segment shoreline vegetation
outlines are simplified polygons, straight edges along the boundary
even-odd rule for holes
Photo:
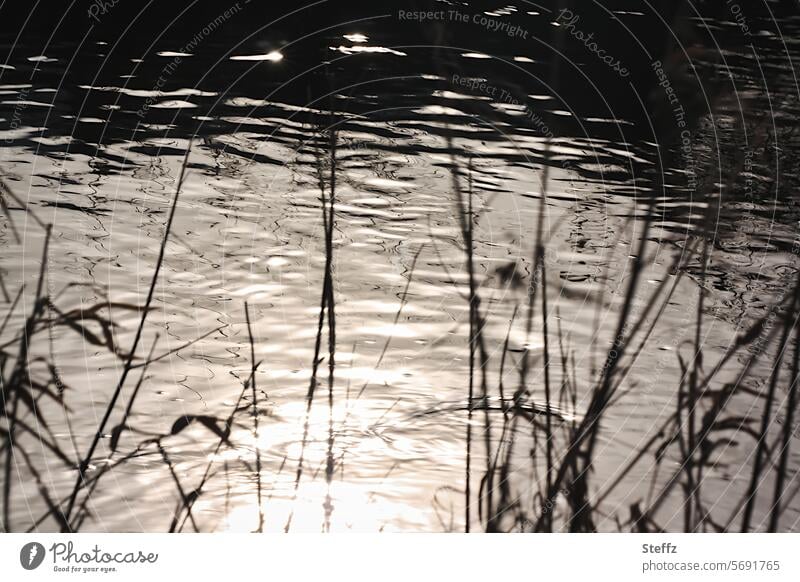
[[[528,341],[539,334],[544,354],[511,354],[506,338],[496,381],[488,375],[493,364],[484,337],[487,322],[477,279],[474,252],[474,227],[481,214],[475,210],[472,162],[451,143],[451,182],[468,284],[464,299],[469,306],[468,375],[464,399],[465,421],[464,531],[594,532],[607,500],[630,473],[644,462],[652,464],[649,493],[631,502],[627,512],[614,517],[620,531],[659,532],[661,509],[680,507],[683,531],[780,531],[782,513],[797,494],[789,466],[797,399],[800,280],[763,317],[744,330],[716,362],[706,354],[702,339],[708,293],[703,281],[710,253],[711,236],[698,236],[674,258],[667,277],[652,290],[643,291],[641,277],[651,252],[647,229],[656,211],[651,206],[636,254],[629,261],[630,276],[606,358],[589,386],[578,385],[575,363],[555,313],[549,309],[546,213],[548,178],[546,166],[540,175],[541,203],[526,304],[517,305],[512,318],[523,317]],[[106,475],[143,454],[157,454],[174,482],[177,502],[168,531],[205,531],[192,510],[211,479],[219,478],[220,451],[237,448],[235,429],[246,427],[258,443],[260,409],[255,342],[248,307],[244,306],[253,363],[234,406],[228,412],[176,418],[169,433],[136,441],[137,430],[130,421],[147,368],[195,342],[159,354],[157,337],[143,358],[141,340],[178,203],[191,153],[188,148],[177,181],[148,295],[142,306],[107,302],[74,310],[58,304],[47,284],[49,227],[29,207],[26,211],[46,234],[34,299],[20,330],[7,326],[13,312],[20,309],[25,288],[10,289],[0,333],[2,388],[0,432],[3,467],[2,524],[5,531],[79,531],[91,522],[91,499],[102,490]],[[633,449],[613,481],[596,490],[591,483],[604,418],[625,394],[627,377],[685,273],[688,262],[700,267],[693,335],[690,352],[676,352],[682,373],[674,388],[674,412],[650,440]],[[74,410],[68,405],[72,388],[64,384],[52,363],[29,357],[33,343],[45,341],[54,328],[65,328],[87,343],[111,351],[123,362],[122,373],[88,448],[74,434],[61,439],[49,430],[45,403],[59,407],[69,426]],[[306,399],[306,425],[295,477],[295,496],[305,475],[308,419],[324,381],[330,418],[325,478],[329,488],[337,466],[332,452],[336,434],[333,417],[336,358],[335,286],[333,269],[337,159],[336,126],[330,126],[318,147],[319,188],[326,256],[311,378]],[[732,514],[720,515],[703,487],[705,480],[723,465],[726,451],[732,446],[753,447],[747,490]],[[170,439],[190,426],[202,426],[218,439],[199,482],[177,473],[170,451]],[[12,518],[16,474],[28,473],[37,485],[42,511],[32,524]],[[70,491],[52,490],[30,452],[33,443],[43,447],[77,478]],[[262,531],[269,507],[263,483],[268,480],[257,455],[255,465],[242,461],[252,473],[259,511],[257,531]],[[139,324],[130,347],[116,343],[114,313],[139,313]],[[759,391],[748,388],[746,380],[757,362],[770,357],[772,373]],[[26,208],[5,183],[3,209],[13,230],[14,221],[8,201]],[[527,447],[532,481],[520,478],[519,451]],[[735,414],[734,401],[762,411],[760,419]],[[516,387],[503,385],[511,368],[519,374]],[[327,360],[326,380],[318,378],[320,365]],[[101,326],[101,336],[89,331],[88,322]],[[784,418],[780,432],[774,431],[776,415]],[[335,503],[329,497],[325,530]],[[415,260],[408,274],[406,294],[413,278]],[[716,206],[708,204],[706,220],[710,221]],[[731,382],[730,367],[741,362]],[[766,499],[767,511],[757,508]],[[382,353],[390,350],[390,337]]]

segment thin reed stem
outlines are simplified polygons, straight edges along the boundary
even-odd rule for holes
[[[252,404],[253,432],[256,466],[255,472],[257,489],[257,498],[258,514],[259,518],[256,533],[262,533],[264,525],[264,512],[262,502],[262,467],[259,437],[259,423],[258,394],[256,376],[255,342],[253,336],[248,302],[245,302],[245,312],[250,350],[251,368],[251,388]]]
[[[786,402],[785,415],[782,433],[780,455],[777,468],[772,507],[768,528],[768,532],[777,532],[780,519],[786,479],[787,478],[791,439],[794,433],[796,408],[798,403],[798,378],[800,371],[800,327],[795,323],[795,348],[793,354],[790,380]],[[800,305],[800,278],[795,286],[794,300],[796,310]]]
[[[108,404],[105,412],[87,452],[78,468],[78,474],[65,513],[67,522],[69,522],[78,494],[84,482],[86,471],[105,430],[106,426],[124,386],[131,369],[151,306],[160,272],[166,253],[167,244],[176,212],[191,150],[191,142],[190,142],[181,166],[179,177],[161,243],[158,256],[139,324],[125,363],[122,374]]]

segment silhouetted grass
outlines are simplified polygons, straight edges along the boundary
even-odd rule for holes
[[[326,176],[324,169],[324,155],[318,151],[317,160],[317,173],[323,223],[325,247],[325,261],[323,275],[323,281],[310,381],[306,397],[306,407],[301,448],[295,476],[293,503],[296,499],[303,474],[303,468],[310,426],[310,418],[318,383],[318,372],[321,361],[322,340],[325,321],[328,320],[328,365],[329,369],[328,382],[328,401],[332,416],[336,342],[335,329],[335,305],[333,273],[333,233],[335,226],[336,182],[336,128],[334,123],[328,128],[329,160],[329,170]],[[329,446],[326,464],[326,475],[329,479],[332,474],[332,431],[329,431]],[[291,528],[294,512],[292,508],[283,531],[288,533]],[[331,503],[325,503],[326,523],[322,528],[329,526]]]
[[[648,231],[656,215],[654,200],[649,200],[636,249],[627,264],[627,282],[600,369],[577,370],[573,347],[561,326],[548,283],[547,233],[549,141],[545,148],[530,276],[524,305],[515,304],[499,357],[490,357],[485,330],[491,321],[482,301],[474,201],[483,195],[475,187],[473,162],[448,139],[452,190],[468,288],[464,297],[468,306],[466,396],[451,412],[466,413],[464,481],[441,489],[464,494],[463,530],[472,531],[478,523],[484,531],[591,532],[612,521],[621,531],[673,531],[676,513],[685,531],[779,530],[781,516],[798,492],[789,458],[798,401],[800,280],[765,315],[745,329],[715,361],[703,347],[709,300],[707,268],[713,246],[711,222],[718,200],[707,205],[705,223],[665,270],[673,274],[654,286],[641,282],[653,250]],[[175,487],[176,505],[168,527],[170,532],[209,527],[193,509],[207,492],[223,448],[237,449],[233,429],[239,425],[254,439],[254,467],[241,458],[239,464],[252,475],[258,511],[257,533],[264,530],[272,493],[268,488],[259,442],[262,434],[257,378],[256,343],[249,305],[243,305],[249,351],[249,373],[228,416],[207,414],[178,416],[166,434],[146,434],[132,425],[139,393],[150,366],[219,330],[156,356],[157,336],[144,360],[138,354],[188,164],[188,150],[181,168],[147,298],[142,306],[105,302],[70,310],[57,305],[46,289],[50,229],[46,226],[41,266],[32,306],[21,327],[6,337],[13,316],[24,304],[24,287],[3,295],[8,310],[0,325],[0,400],[3,465],[2,525],[5,532],[22,528],[12,517],[13,476],[23,466],[31,475],[42,503],[42,517],[24,527],[38,528],[50,518],[61,532],[80,531],[91,518],[92,498],[103,493],[104,475],[145,454],[156,459]],[[676,357],[681,373],[666,389],[673,393],[672,412],[648,439],[629,452],[628,461],[598,488],[592,478],[604,460],[599,443],[607,420],[622,398],[638,396],[629,378],[691,263],[698,265],[697,296],[687,357],[678,349]],[[72,433],[66,387],[53,363],[28,356],[33,341],[61,327],[88,344],[106,350],[124,362],[123,372],[109,396],[105,413],[82,456],[74,434],[65,443],[52,432],[41,403],[55,401]],[[328,431],[324,470],[327,488],[322,529],[330,532],[334,501],[331,489],[336,471],[334,409],[337,336],[334,285],[334,239],[337,181],[336,130],[328,129],[327,151],[317,157],[325,258],[311,374],[305,400],[303,435],[298,459],[284,458],[274,480],[288,463],[297,463],[294,479],[295,501],[304,475],[311,413],[319,389],[324,335],[327,339]],[[717,507],[718,490],[703,484],[720,473],[726,452],[736,446],[752,448],[752,460],[738,468],[748,472],[747,486],[733,512]],[[213,450],[199,478],[180,470],[170,441],[194,425],[214,436]],[[71,490],[58,493],[43,477],[22,438],[32,438],[77,477]],[[122,310],[141,314],[131,347],[123,350],[114,339],[114,313]],[[132,371],[142,371],[111,432],[107,456],[98,460],[98,450]],[[771,369],[764,391],[747,387],[757,364],[767,360]],[[516,359],[509,346],[512,326],[522,316],[526,342]],[[394,320],[396,326],[407,302],[421,248],[415,254]],[[230,508],[232,462],[224,459],[225,509]],[[440,517],[443,529],[463,527],[437,494],[435,508],[450,511],[450,520]],[[649,488],[626,483],[637,468],[650,476]],[[120,453],[124,434],[144,436],[130,451]],[[769,511],[757,509],[766,484],[771,485]],[[738,401],[759,409],[759,419],[742,413]],[[374,367],[380,368],[392,342],[388,337]],[[541,337],[541,357],[529,348],[535,336]],[[608,508],[617,496],[627,501],[626,508]],[[775,417],[782,411],[784,425],[776,436]],[[495,364],[498,371],[496,384],[490,372]],[[99,334],[90,330],[87,322],[100,327]],[[512,374],[518,385],[505,385]],[[1,207],[12,223],[7,203]],[[484,467],[474,461],[484,453]],[[291,530],[293,513],[283,528]]]
[[[263,532],[264,520],[264,516],[262,500],[262,472],[261,455],[259,443],[259,418],[260,412],[258,408],[258,392],[256,378],[255,342],[253,336],[248,303],[245,301],[245,312],[249,343],[250,347],[251,367],[251,385],[253,429],[253,436],[255,451],[256,464],[255,469],[257,492],[258,522],[257,533]]]

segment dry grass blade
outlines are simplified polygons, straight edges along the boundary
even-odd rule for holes
[[[84,480],[84,474],[92,458],[97,447],[131,370],[133,361],[143,334],[147,316],[150,310],[156,286],[165,257],[167,244],[177,208],[191,150],[191,142],[190,142],[182,163],[176,187],[161,243],[157,260],[138,327],[124,366],[122,374],[108,404],[105,412],[87,452],[80,464],[76,481],[65,512],[68,523],[78,495]]]
[[[255,472],[257,488],[257,502],[259,519],[256,533],[262,533],[264,525],[264,515],[262,501],[262,479],[261,475],[262,471],[261,456],[259,440],[259,423],[258,394],[256,378],[255,342],[253,336],[249,309],[249,305],[245,301],[245,312],[250,350],[251,366],[251,382],[253,434],[256,462]]]

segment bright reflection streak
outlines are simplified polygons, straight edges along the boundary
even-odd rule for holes
[[[345,482],[332,482],[330,489],[330,519],[331,531],[338,532],[355,531],[359,532],[398,531],[397,521],[425,521],[425,514],[411,505],[387,499],[370,484],[352,484]],[[323,480],[300,485],[297,500],[293,501],[288,486],[282,493],[283,497],[274,497],[264,504],[265,532],[282,532],[290,513],[293,513],[291,532],[321,532],[325,523],[326,503],[329,489]],[[258,522],[258,509],[252,490],[248,496],[238,495],[241,502],[232,509],[220,525],[219,530],[231,532],[249,532],[256,529]],[[393,485],[393,493],[398,494],[397,488]]]
[[[273,51],[267,54],[255,55],[239,55],[231,56],[229,60],[238,61],[263,61],[278,62],[283,59],[283,54],[277,51]]]
[[[343,35],[343,38],[355,43],[363,43],[368,41],[368,37],[362,34],[358,33],[348,34]]]

